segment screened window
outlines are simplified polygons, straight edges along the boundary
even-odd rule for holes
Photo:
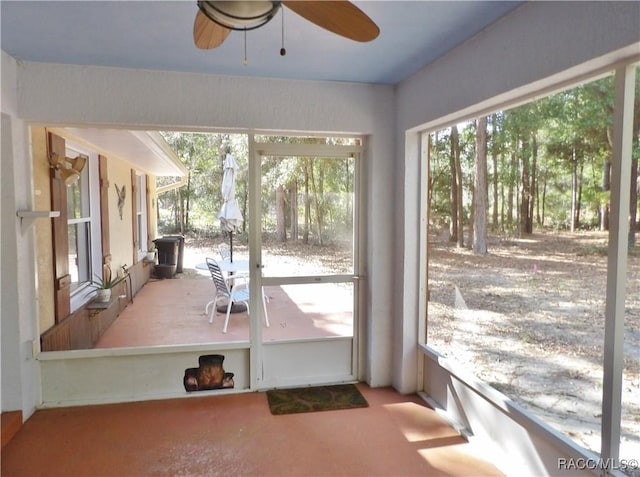
[[[611,186],[614,145],[610,132],[614,121],[614,73],[540,99],[534,102],[426,134],[424,142],[429,162],[428,205],[429,216],[428,265],[427,345],[472,370],[476,376],[502,392],[588,450],[602,452],[603,406],[605,335],[610,237]],[[632,161],[631,170],[628,247],[625,316],[621,422],[619,436],[621,458],[631,459],[639,454],[640,406],[638,387],[640,338],[637,332],[640,313],[640,303],[637,298],[640,281],[638,253],[638,161]],[[636,131],[630,157],[639,156]],[[640,85],[640,76],[636,75],[636,91]],[[610,386],[604,395],[614,394]]]

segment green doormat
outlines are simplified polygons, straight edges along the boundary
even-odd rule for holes
[[[342,409],[348,409],[368,406],[367,402],[355,385],[351,384],[339,385],[322,386],[288,389],[267,390],[267,396],[270,408],[272,414],[276,415]]]

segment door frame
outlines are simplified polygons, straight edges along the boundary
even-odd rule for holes
[[[264,281],[261,272],[262,243],[261,208],[261,170],[263,158],[271,156],[340,158],[354,158],[354,174],[353,273],[348,280],[343,276],[323,276],[320,282],[314,278],[300,277],[290,283],[332,283],[332,277],[342,282],[349,281],[353,283],[353,317],[354,323],[351,341],[351,372],[349,376],[344,376],[342,380],[356,381],[360,379],[366,353],[364,349],[365,341],[363,337],[366,329],[362,315],[364,308],[364,259],[367,247],[364,241],[364,193],[362,185],[364,170],[362,157],[365,148],[361,145],[293,144],[256,142],[253,134],[249,134],[248,142],[249,158],[249,222],[250,304],[251,313],[250,320],[250,389],[259,390],[274,387],[264,380],[264,345],[262,337],[263,308],[260,300],[262,286],[271,284],[268,276]],[[304,340],[288,340],[284,346],[299,346]],[[340,341],[333,338],[313,340],[313,343]],[[250,231],[260,231],[255,234]]]

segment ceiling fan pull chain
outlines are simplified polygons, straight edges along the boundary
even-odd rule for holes
[[[243,65],[246,66],[248,65],[247,52],[247,31],[245,28],[244,33],[244,54]]]
[[[280,54],[281,56],[285,56],[286,54],[286,50],[284,46],[284,8],[281,8],[282,28],[282,46],[280,50]]]

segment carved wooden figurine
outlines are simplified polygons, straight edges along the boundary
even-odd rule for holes
[[[120,188],[118,188],[117,184],[114,184],[117,192],[118,198],[118,206],[119,214],[121,221],[123,218],[123,209],[125,201],[126,195],[126,190],[124,185]]]

